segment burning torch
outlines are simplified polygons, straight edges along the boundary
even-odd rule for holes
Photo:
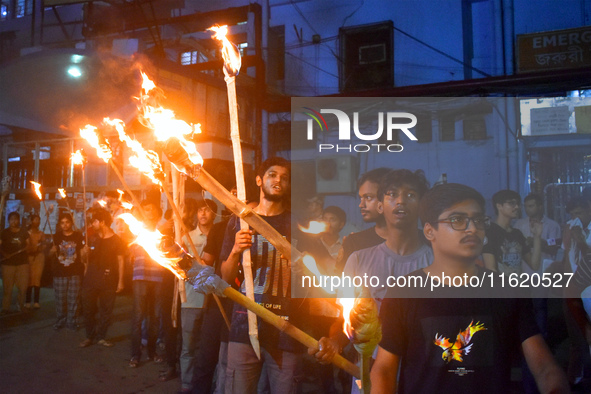
[[[49,211],[43,198],[40,188],[41,188],[41,184],[38,183],[33,181],[30,181],[34,188],[34,191],[37,196],[42,203],[43,204],[46,216],[46,223],[49,227],[50,232],[52,239],[53,237],[53,232],[51,226],[49,222]]]
[[[240,136],[239,129],[237,96],[236,93],[236,76],[238,75],[241,65],[241,57],[237,47],[228,40],[227,35],[228,30],[227,26],[215,26],[208,29],[215,32],[214,38],[222,41],[222,53],[224,64],[223,70],[227,87],[232,141],[238,200],[246,201],[246,194]],[[244,249],[242,256],[242,261],[244,276],[245,289],[247,297],[254,301],[254,289],[251,260],[250,249]],[[248,317],[250,342],[258,358],[260,359],[260,346],[258,336],[258,329],[256,315],[249,310]],[[249,224],[241,218],[240,223],[241,229],[248,229]]]
[[[83,210],[84,216],[85,238],[85,245],[88,245],[88,229],[86,215],[87,215],[86,208],[86,194],[85,171],[85,166],[87,162],[87,156],[83,150],[78,150],[71,154],[71,160],[73,165],[80,165],[82,169],[82,175],[83,197]]]

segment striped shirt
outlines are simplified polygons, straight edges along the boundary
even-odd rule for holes
[[[130,253],[133,259],[133,281],[142,280],[154,282],[162,282],[163,274],[165,269],[149,257],[142,247],[133,244],[130,248]]]

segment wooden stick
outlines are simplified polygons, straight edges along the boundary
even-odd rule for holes
[[[165,194],[168,201],[171,205],[173,212],[176,216],[181,224],[181,228],[186,235],[191,248],[196,251],[197,250],[182,219],[182,217],[168,190],[164,187],[161,188]],[[215,294],[213,296],[220,309],[220,311],[227,325],[228,329],[230,329],[230,322],[221,303]],[[193,256],[199,264],[204,265],[204,263],[200,256],[196,255],[197,256]]]
[[[87,213],[86,194],[85,173],[85,166],[86,165],[82,164],[82,171],[83,193],[83,214],[84,218],[85,234],[85,245],[89,246],[88,241],[88,234],[87,217]]]
[[[262,319],[293,338],[304,345],[309,348],[319,348],[318,341],[309,335],[282,318],[255,302],[249,299],[241,293],[231,287],[227,287],[223,292],[225,296],[253,312]],[[336,366],[344,370],[356,378],[360,378],[360,372],[359,367],[350,362],[340,355],[336,355],[333,359],[332,363]]]
[[[139,210],[143,217],[145,217],[145,215],[140,203],[137,199],[134,194],[129,187],[123,176],[115,164],[112,160],[109,160],[109,163],[122,184],[124,188],[128,193],[132,199],[134,204]]]
[[[224,67],[225,80],[227,87],[231,129],[231,134],[237,190],[237,196],[240,201],[246,201],[246,195],[243,164],[238,117],[235,77],[228,74],[226,67]],[[251,253],[250,248],[243,251],[242,256],[242,262],[244,277],[245,293],[249,299],[254,300],[254,288],[251,259]],[[258,328],[256,316],[252,311],[247,311],[248,321],[249,335],[252,346],[258,358],[260,359],[260,346],[258,336]],[[248,223],[241,218],[239,227],[243,230],[249,228]]]

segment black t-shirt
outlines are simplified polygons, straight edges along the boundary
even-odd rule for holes
[[[82,275],[84,271],[84,267],[81,261],[80,252],[83,246],[83,237],[80,232],[74,231],[73,233],[67,236],[61,232],[54,234],[54,243],[57,248],[57,255],[53,262],[52,272],[54,277],[64,277]]]
[[[203,253],[207,253],[215,257],[214,265],[216,269],[216,272],[219,276],[220,272],[219,256],[221,252],[222,247],[225,233],[229,220],[224,220],[214,224],[208,234],[206,244],[203,249]]]
[[[301,300],[291,300],[291,268],[288,260],[282,259],[279,251],[261,235],[255,233],[251,250],[251,256],[254,285],[255,301],[269,310],[298,326],[298,321],[301,310]],[[268,348],[278,348],[285,351],[298,352],[303,350],[302,346],[295,340],[258,318],[259,338],[261,345]],[[241,306],[235,303],[233,314],[229,340],[234,342],[249,343],[247,310]],[[225,261],[231,252],[235,241],[235,234],[240,230],[240,223],[236,217],[232,217],[228,223],[220,257],[220,261]],[[291,231],[291,214],[286,210],[283,214],[272,216],[261,216],[266,221],[282,235],[289,239]],[[243,274],[239,273],[238,278],[241,284],[240,289],[244,295]]]
[[[518,230],[513,228],[508,232],[495,223],[491,223],[491,225],[486,231],[487,242],[483,248],[483,253],[493,254],[497,263],[499,272],[506,273],[522,273],[521,263],[523,256],[531,251],[527,244],[525,236]]]
[[[342,256],[339,256],[336,267],[337,271],[342,272],[349,257],[353,252],[378,245],[386,241],[375,232],[375,226],[368,229],[346,236],[343,242],[342,251]]]
[[[2,260],[1,265],[10,265],[14,266],[28,263],[27,250],[26,252],[27,239],[29,238],[29,234],[22,226],[17,232],[13,232],[10,228],[3,229],[1,235],[3,256],[0,256],[2,258],[6,258],[6,260]]]
[[[519,352],[521,343],[530,337],[539,333],[532,311],[531,299],[499,298],[438,298],[435,294],[433,298],[414,299],[410,298],[388,298],[383,301],[380,311],[383,337],[379,346],[401,358],[399,393],[432,393],[437,392],[460,393],[498,393],[507,391],[510,383],[511,363],[512,357]],[[409,275],[425,275],[421,269]]]
[[[108,238],[96,237],[91,244],[91,248],[87,270],[84,278],[83,285],[85,288],[110,289],[115,290],[118,284],[119,274],[118,256],[124,256],[126,248],[120,237],[115,234]]]

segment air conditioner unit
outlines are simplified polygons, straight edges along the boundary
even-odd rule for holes
[[[356,191],[356,182],[358,175],[358,166],[356,157],[343,155],[341,156],[331,156],[320,158],[316,158],[316,189],[317,193],[326,194],[332,194],[351,193]]]

